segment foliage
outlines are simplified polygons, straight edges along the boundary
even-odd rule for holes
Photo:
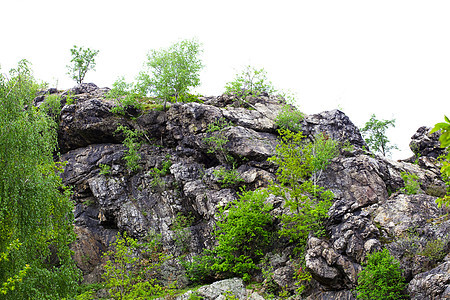
[[[166,104],[173,96],[175,102],[179,101],[179,97],[188,94],[190,87],[197,87],[200,83],[200,71],[203,67],[202,63],[198,56],[201,54],[200,44],[195,40],[183,40],[172,45],[168,48],[159,50],[151,50],[147,57],[147,62],[148,72],[142,72],[138,79],[138,86],[141,93],[145,94],[149,93],[164,100],[164,111],[166,108]]]
[[[363,270],[359,273],[358,284],[356,288],[358,299],[368,299],[372,300],[381,299],[385,300],[392,299],[404,299],[403,291],[406,285],[405,280],[402,276],[399,262],[392,257],[387,249],[367,255],[367,262]]]
[[[117,133],[122,132],[125,137],[123,143],[128,149],[124,158],[126,162],[127,167],[130,172],[134,172],[141,168],[139,164],[141,157],[139,153],[139,149],[142,143],[137,140],[141,136],[141,132],[137,130],[133,130],[123,125],[119,125],[115,132]]]
[[[305,115],[302,112],[295,108],[290,105],[285,105],[282,110],[277,116],[275,120],[275,122],[278,126],[280,128],[285,130],[289,130],[294,132],[298,132],[302,130],[301,122],[304,118]]]
[[[434,261],[441,261],[447,254],[445,250],[446,246],[449,241],[448,235],[447,238],[441,239],[435,239],[427,242],[425,246],[418,254],[424,256],[425,256]]]
[[[314,136],[314,142],[308,144],[305,148],[305,155],[310,156],[312,169],[313,184],[316,185],[321,176],[324,169],[330,164],[332,159],[338,156],[339,152],[339,145],[337,141],[327,136],[323,133]]]
[[[214,250],[205,249],[202,253],[198,255],[193,257],[191,261],[180,261],[186,270],[186,274],[191,283],[210,283],[214,281],[216,277],[215,271],[213,271],[211,266],[215,263],[216,259]]]
[[[57,120],[58,122],[61,111],[61,100],[59,95],[55,94],[51,94],[46,97],[44,101],[39,108],[42,111],[55,119],[56,122]]]
[[[225,298],[225,300],[238,300],[237,296],[236,296],[230,291],[226,291],[222,294]]]
[[[405,187],[401,189],[401,191],[409,195],[417,194],[419,192],[420,188],[420,184],[418,181],[419,177],[415,174],[410,173],[406,172],[401,172],[401,176],[405,184]]]
[[[189,296],[188,300],[203,300],[204,298],[200,296],[195,292],[192,292]]]
[[[441,160],[442,164],[441,171],[442,176],[447,186],[447,194],[437,199],[437,203],[441,206],[443,205],[450,206],[450,119],[446,116],[444,116],[446,122],[437,123],[434,127],[430,133],[434,133],[435,132],[440,131],[441,134],[439,139],[441,144],[442,149],[446,147],[447,153]]]
[[[217,246],[212,250],[206,250],[201,255],[194,257],[192,262],[184,264],[189,278],[193,282],[207,282],[211,281],[218,276],[242,276],[244,280],[248,281],[252,272],[258,269],[257,264],[270,244],[271,236],[270,228],[272,224],[272,217],[267,213],[273,208],[264,202],[267,196],[267,192],[262,190],[242,192],[239,198],[225,207],[220,208],[215,236],[217,241]]]
[[[180,94],[176,100],[175,96],[173,96],[170,97],[170,102],[178,102],[189,103],[194,102],[199,103],[203,103],[203,101],[199,99],[200,95],[196,95],[188,93],[184,93],[186,94]]]
[[[390,127],[395,127],[395,119],[389,120],[377,120],[375,114],[372,114],[370,121],[366,122],[364,127],[360,129],[363,136],[366,142],[371,149],[382,154],[384,156],[388,155],[393,149],[398,149],[396,145],[391,145],[389,140],[385,132]]]
[[[62,165],[54,162],[52,157],[57,148],[56,122],[41,110],[33,106],[32,102],[40,86],[36,82],[29,67],[29,62],[21,60],[16,69],[10,70],[10,77],[0,73],[0,250],[2,257],[0,264],[0,286],[7,284],[9,291],[1,299],[39,299],[60,298],[74,293],[79,274],[72,260],[69,245],[76,238],[73,229],[73,205],[70,199],[70,192],[62,183],[60,176]]]
[[[80,85],[83,81],[87,72],[87,71],[95,69],[96,64],[95,59],[96,56],[99,52],[99,50],[92,50],[89,48],[85,49],[82,47],[77,47],[76,45],[70,50],[72,57],[71,62],[70,60],[71,65],[67,65],[68,70],[68,74],[73,79]]]
[[[172,164],[172,161],[170,160],[170,156],[166,156],[165,160],[162,163],[161,169],[155,167],[149,171],[149,175],[153,177],[152,181],[151,182],[152,187],[156,188],[157,187],[161,189],[164,187],[164,183],[161,178],[163,176],[170,174],[170,168]]]
[[[171,228],[174,234],[173,238],[176,246],[183,253],[187,253],[189,250],[189,243],[191,239],[191,236],[189,228],[193,224],[193,219],[192,215],[188,214],[177,213],[177,216],[173,225]]]
[[[208,124],[207,132],[207,136],[203,140],[209,147],[207,151],[209,153],[213,153],[217,155],[219,161],[224,162],[233,162],[233,158],[229,154],[225,147],[224,147],[229,140],[224,131],[234,125],[230,122],[226,121],[223,117],[213,122]]]
[[[76,100],[71,93],[68,93],[66,96],[66,105],[71,105],[76,103]]]
[[[115,99],[116,104],[111,110],[111,112],[121,115],[126,115],[127,109],[131,108],[138,111],[142,109],[143,105],[137,100],[143,95],[138,94],[135,87],[134,87],[133,83],[126,83],[124,77],[122,77],[113,82],[113,88],[104,96],[108,99]]]
[[[160,242],[160,236],[147,243],[138,243],[137,240],[127,236],[126,232],[122,235],[118,233],[117,238],[113,245],[114,250],[109,251],[104,255],[109,258],[105,266],[105,271],[103,277],[107,291],[112,299],[147,299],[152,296],[161,296],[165,294],[167,287],[162,286],[158,281],[156,276],[162,263],[168,259],[168,256],[163,253]],[[142,254],[146,259],[139,258]]]
[[[264,202],[268,195],[264,190],[243,192],[238,199],[234,201],[227,206],[220,209],[219,218],[217,225],[216,237],[218,244],[214,251],[216,260],[211,269],[226,276],[237,275],[243,276],[243,280],[249,280],[251,271],[258,269],[256,265],[263,254],[263,250],[269,245],[270,239],[270,227],[272,223],[272,217],[267,213],[273,208]]]
[[[290,241],[296,243],[297,247],[297,251],[302,252],[309,234],[322,235],[324,232],[322,220],[326,218],[328,210],[332,203],[333,195],[332,193],[314,184],[309,180],[313,173],[318,171],[326,167],[328,163],[324,161],[327,156],[321,157],[319,152],[314,153],[312,145],[303,141],[304,137],[301,132],[295,133],[288,130],[280,130],[280,141],[276,148],[276,155],[268,159],[279,167],[276,172],[277,182],[272,183],[269,188],[272,193],[285,199],[285,204],[290,210],[291,214],[282,215],[282,222],[283,226],[280,235],[289,237]],[[315,149],[322,149],[319,146]]]
[[[257,69],[249,65],[244,68],[244,70],[240,73],[236,74],[233,81],[229,82],[225,85],[225,93],[237,95],[241,99],[245,99],[248,95],[258,96],[264,93],[272,93],[276,91],[271,82],[267,78],[267,72],[263,69]]]
[[[27,263],[23,269],[18,272],[18,274],[14,275],[15,276],[9,278],[4,282],[3,282],[1,287],[0,288],[0,295],[4,295],[8,293],[8,291],[13,291],[18,283],[22,282],[22,281],[30,267]],[[18,238],[17,240],[12,241],[10,245],[6,248],[5,252],[0,253],[0,262],[2,261],[6,262],[9,261],[9,252],[14,249],[16,250],[19,249],[20,245]]]
[[[109,175],[110,173],[111,166],[104,164],[99,164],[100,170],[100,174],[103,175]]]
[[[221,183],[222,188],[231,187],[235,185],[240,182],[243,182],[244,180],[240,175],[240,174],[235,168],[229,169],[229,170],[224,167],[220,167],[220,168],[213,171],[214,176],[218,177],[218,182]]]

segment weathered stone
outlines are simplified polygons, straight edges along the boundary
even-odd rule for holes
[[[233,278],[231,279],[221,280],[209,285],[201,287],[197,289],[196,294],[206,300],[224,300],[226,299],[225,295],[234,296],[238,299],[245,299],[247,292],[245,288],[243,280],[239,278]]]
[[[357,280],[357,275],[361,270],[361,266],[358,264],[351,261],[346,257],[336,252],[326,241],[313,237],[309,237],[307,244],[307,249],[305,257],[306,268],[311,274],[314,279],[329,288],[338,290],[348,288],[353,288]]]
[[[318,134],[324,134],[327,136],[344,144],[348,143],[359,148],[368,148],[360,133],[359,129],[356,127],[344,113],[338,110],[334,110],[330,111],[325,111],[318,114],[308,115],[302,123],[302,130],[303,134],[311,137]]]
[[[420,228],[423,230],[427,227],[429,227],[429,220],[437,218],[444,214],[445,210],[438,207],[435,201],[435,197],[422,194],[412,195],[399,194],[379,204],[380,205],[374,214],[374,221],[388,231],[390,235],[398,236],[402,236],[410,230],[416,228]]]
[[[446,262],[429,271],[419,274],[412,279],[407,288],[408,292],[412,299],[450,299],[450,262]]]
[[[58,139],[61,153],[65,153],[70,150],[87,146],[91,144],[110,143],[120,143],[120,138],[114,134],[119,123],[117,118],[110,110],[113,106],[99,98],[90,98],[82,102],[78,102],[74,104],[64,106],[61,111],[59,128],[58,133]]]
[[[415,158],[424,156],[427,157],[437,158],[444,153],[444,149],[440,147],[440,143],[439,138],[440,134],[437,132],[430,134],[431,129],[430,127],[422,126],[416,132],[411,138],[411,141],[409,145],[411,150],[415,154]]]
[[[356,299],[352,291],[348,290],[342,290],[340,291],[320,291],[313,294],[307,297],[306,300],[354,300]]]
[[[380,165],[378,160],[369,156],[363,155],[358,155],[354,157],[341,157],[334,159],[328,168],[324,172],[319,182],[334,193],[336,199],[333,205],[330,209],[329,214],[334,223],[343,217],[345,213],[353,212],[360,209],[387,199],[388,195],[385,183],[381,176]]]

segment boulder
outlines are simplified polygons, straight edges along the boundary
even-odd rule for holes
[[[237,299],[247,299],[247,291],[245,287],[242,279],[238,278],[232,278],[215,282],[212,284],[201,287],[194,292],[190,291],[182,295],[177,297],[176,300],[184,300],[191,299],[192,296],[195,295],[201,299],[208,300],[223,300],[228,299],[226,296],[232,297],[233,295]],[[252,295],[253,299],[257,299],[259,298]]]
[[[437,158],[444,153],[444,149],[440,147],[440,143],[439,139],[440,135],[439,132],[437,132],[430,134],[431,129],[430,127],[422,126],[416,132],[411,138],[411,142],[410,142],[409,146],[411,150],[415,155],[414,159],[418,157],[428,157]]]
[[[70,105],[66,105],[61,109],[60,122],[58,132],[58,140],[61,153],[65,153],[71,150],[87,146],[91,144],[112,143],[120,143],[121,140],[116,136],[115,132],[119,123],[118,118],[110,111],[112,104],[103,100],[102,98],[89,98],[83,101],[79,100],[74,104]]]
[[[408,285],[407,290],[412,300],[427,299],[450,299],[450,260],[433,269],[426,272],[421,273],[417,275],[410,281]]]
[[[323,134],[344,144],[354,145],[359,148],[364,148],[368,149],[367,145],[361,135],[359,130],[341,110],[333,110],[331,111],[325,111],[318,114],[314,114],[306,116],[302,123],[302,131],[304,135],[308,136],[312,139],[316,134]]]

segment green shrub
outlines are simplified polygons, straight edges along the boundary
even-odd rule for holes
[[[220,209],[219,218],[217,226],[216,236],[218,244],[214,251],[216,255],[216,260],[212,268],[216,272],[231,276],[237,275],[242,276],[244,280],[249,280],[251,272],[257,269],[256,265],[259,261],[270,242],[270,227],[272,223],[272,217],[267,213],[273,208],[264,202],[268,194],[264,190],[243,192],[238,199],[234,201],[227,206]]]
[[[141,157],[138,151],[142,143],[137,140],[141,136],[141,132],[137,130],[132,130],[125,126],[121,125],[117,127],[115,132],[118,133],[122,132],[125,136],[123,143],[128,149],[124,158],[126,162],[127,167],[130,172],[134,172],[141,168],[139,164]]]
[[[439,139],[441,148],[445,148],[447,152],[440,157],[440,161],[442,165],[441,168],[441,173],[442,177],[446,184],[447,191],[446,194],[440,197],[436,201],[439,206],[446,205],[444,206],[450,207],[450,120],[446,115],[444,118],[445,122],[436,123],[434,127],[429,134],[440,131],[440,135]]]
[[[171,229],[174,234],[173,239],[178,249],[183,253],[187,253],[190,247],[191,233],[189,229],[193,222],[193,217],[189,213],[189,215],[178,213],[174,223],[173,224]]]
[[[288,207],[291,213],[282,215],[282,227],[280,234],[289,238],[291,242],[296,243],[296,251],[302,252],[306,244],[306,240],[309,234],[320,236],[324,234],[324,230],[322,222],[327,216],[328,210],[332,203],[333,193],[321,187],[316,185],[310,180],[314,173],[320,171],[328,165],[328,161],[331,156],[325,155],[320,153],[321,147],[317,147],[313,152],[314,146],[304,141],[304,137],[301,132],[295,133],[288,130],[280,130],[280,141],[276,148],[276,154],[268,160],[278,166],[276,173],[277,181],[272,183],[268,188],[272,193],[285,199],[285,206]]]
[[[314,136],[314,141],[306,146],[304,155],[309,156],[312,169],[311,171],[312,173],[313,184],[316,185],[322,174],[323,170],[325,170],[330,163],[332,159],[338,156],[339,152],[339,143],[335,140],[327,136],[323,133]]]
[[[277,116],[275,120],[275,122],[278,126],[279,128],[292,131],[297,132],[301,131],[302,128],[301,123],[305,116],[302,112],[289,105],[285,105],[282,110]]]
[[[395,127],[395,119],[389,120],[380,120],[376,119],[376,115],[372,114],[370,121],[366,122],[364,127],[360,129],[361,133],[370,149],[380,153],[384,156],[390,154],[391,150],[398,149],[397,145],[392,145],[387,136],[385,132],[390,127]]]
[[[445,247],[449,241],[447,237],[446,239],[438,239],[432,240],[427,242],[424,248],[418,254],[429,258],[434,261],[441,261],[446,255]]]
[[[73,95],[70,93],[69,92],[66,96],[66,105],[72,105],[76,103],[76,98],[73,98]]]
[[[401,172],[401,176],[405,184],[405,187],[401,189],[402,192],[407,194],[410,195],[416,194],[419,192],[420,188],[420,184],[418,181],[419,177],[415,174],[410,173],[406,172]]]
[[[216,259],[214,250],[205,249],[202,253],[198,255],[193,257],[191,261],[180,260],[180,262],[184,267],[186,269],[186,273],[187,277],[191,283],[212,283],[216,278],[216,272],[212,270],[212,265],[214,264]]]
[[[147,243],[138,243],[138,241],[126,235],[126,231],[122,236],[119,232],[116,240],[113,244],[113,250],[106,252],[104,256],[108,258],[105,267],[105,273],[101,276],[105,281],[105,286],[110,297],[114,299],[148,299],[149,297],[162,296],[169,291],[172,287],[166,287],[159,283],[157,278],[161,265],[169,258],[162,250],[160,239],[160,235],[157,235]],[[139,258],[141,254],[143,258]]]
[[[236,74],[234,80],[226,84],[225,89],[225,94],[232,94],[236,95],[241,99],[245,99],[248,95],[258,96],[263,93],[272,93],[276,91],[272,84],[267,77],[267,72],[263,69],[257,69],[249,65],[244,68],[244,70],[240,73]]]
[[[110,173],[111,166],[104,164],[99,164],[100,170],[100,174],[103,175],[109,175]]]
[[[208,146],[208,153],[216,154],[220,162],[233,162],[233,158],[229,155],[227,150],[224,147],[229,140],[225,135],[225,130],[234,125],[230,122],[226,121],[227,120],[223,118],[221,118],[213,123],[209,123],[206,131],[207,135],[203,140]]]
[[[46,97],[44,101],[41,105],[39,109],[44,111],[43,112],[51,116],[56,120],[58,120],[61,112],[61,99],[59,95],[55,94],[51,94]]]
[[[384,249],[384,250],[367,255],[367,261],[363,270],[359,273],[358,282],[356,289],[358,299],[366,299],[375,300],[380,299],[387,300],[391,299],[393,300],[404,299],[405,297],[403,293],[406,285],[405,280],[402,276],[399,262],[395,258],[391,256],[388,250]]]
[[[183,40],[174,44],[167,48],[158,50],[152,50],[148,53],[146,65],[149,69],[145,72],[141,72],[138,79],[138,84],[139,88],[144,95],[149,93],[163,100],[164,111],[168,101],[173,101],[178,102],[185,94],[185,100],[191,98],[186,96],[191,88],[199,86],[200,82],[200,71],[203,67],[200,57],[202,51],[200,43],[194,39],[190,40]]]
[[[170,168],[172,164],[172,161],[170,160],[170,156],[166,156],[165,160],[162,163],[161,169],[160,169],[156,167],[152,168],[149,172],[149,175],[153,177],[151,183],[152,187],[157,188],[163,189],[165,185],[165,183],[163,182],[161,177],[165,176],[169,174],[170,174]]]
[[[240,182],[243,182],[244,180],[240,175],[238,171],[234,168],[233,168],[229,170],[224,167],[220,167],[220,168],[213,171],[214,176],[218,177],[218,182],[221,183],[221,187],[224,188],[230,187],[234,186]]]
[[[225,207],[220,208],[219,217],[215,234],[217,241],[217,246],[211,250],[206,250],[200,255],[193,258],[192,262],[186,262],[184,263],[189,279],[193,282],[210,282],[219,277],[225,277],[240,276],[246,281],[250,280],[252,272],[258,269],[257,265],[264,254],[264,250],[268,249],[271,239],[271,232],[272,218],[268,212],[273,208],[264,202],[267,196],[266,190],[243,192],[238,199],[234,201]]]
[[[110,99],[115,99],[116,104],[111,110],[113,113],[125,116],[127,113],[127,109],[132,108],[137,111],[143,110],[143,107],[139,100],[140,95],[135,91],[135,86],[131,83],[126,83],[124,77],[118,79],[113,83],[113,87],[105,96],[105,98]]]

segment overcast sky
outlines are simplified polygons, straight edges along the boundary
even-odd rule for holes
[[[220,1],[169,1],[104,1],[100,0],[54,1],[30,1],[16,0],[0,2],[0,56],[1,72],[6,72],[24,57],[30,61],[36,77],[62,90],[76,85],[66,74],[66,66],[70,60],[70,49],[75,45],[99,49],[96,71],[88,71],[85,81],[108,87],[121,75],[132,81],[142,67],[148,51],[165,47],[182,39],[196,38],[204,45],[203,61],[205,65],[201,78],[202,84],[196,91],[205,95],[220,95],[225,83],[232,80],[236,72],[249,64],[267,70],[269,78],[277,88],[294,91],[297,96],[297,105],[304,113],[311,114],[339,108],[360,128],[374,113],[380,119],[396,119],[396,128],[388,131],[389,138],[402,149],[393,153],[393,159],[403,159],[412,155],[408,146],[410,138],[421,125],[431,126],[443,120],[444,114],[450,115],[450,1],[379,0],[331,1],[285,1],[281,0],[263,1],[234,0]]]

